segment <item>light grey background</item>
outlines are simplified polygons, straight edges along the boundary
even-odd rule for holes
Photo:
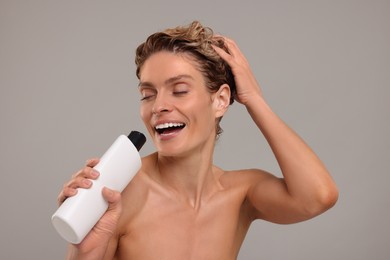
[[[390,259],[390,220],[389,173],[390,127],[389,123],[390,71],[390,1],[369,0],[365,1],[340,0],[328,1],[187,1],[171,0],[150,2],[143,0],[121,1],[37,1],[0,0],[0,168],[1,198],[0,259],[62,259],[67,246],[51,226],[50,217],[56,208],[56,197],[64,182],[91,157],[100,156],[118,135],[133,129],[145,131],[138,114],[139,99],[133,61],[135,48],[150,34],[158,30],[190,22],[195,19],[236,40],[247,57],[268,101],[275,111],[310,144],[327,165],[340,189],[340,199],[335,207],[320,217],[299,224],[284,226],[258,221],[253,224],[242,248],[239,259],[357,259]],[[227,169],[258,167],[281,175],[276,163],[267,145],[243,107],[235,103],[221,123],[225,131],[216,148],[215,164]],[[154,150],[149,141],[141,154],[146,155]]]

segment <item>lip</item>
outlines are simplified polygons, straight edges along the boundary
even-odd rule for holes
[[[158,134],[160,133],[156,132],[157,134],[157,135],[161,141],[167,141],[172,139],[178,136],[183,129],[176,129],[178,130],[171,131],[168,133]]]
[[[165,141],[170,140],[174,138],[180,134],[182,130],[186,127],[186,124],[184,122],[175,120],[160,120],[153,124],[153,128],[156,135],[160,140]],[[173,126],[184,125],[184,127],[183,128],[179,128],[172,130],[171,130],[166,133],[159,133],[156,129],[156,127],[160,127],[167,124]]]

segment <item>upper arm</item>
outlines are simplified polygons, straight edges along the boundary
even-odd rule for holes
[[[311,218],[307,213],[304,206],[293,198],[289,193],[287,186],[283,178],[279,178],[266,172],[259,170],[250,170],[248,180],[249,182],[247,194],[247,198],[253,208],[251,214],[253,219],[263,219],[272,222],[282,224],[287,224],[299,222]]]

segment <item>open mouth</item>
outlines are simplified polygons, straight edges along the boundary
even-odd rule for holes
[[[160,124],[156,126],[155,125],[155,129],[160,135],[169,134],[178,131],[184,128],[185,126],[185,124],[183,123],[163,123],[165,124]]]

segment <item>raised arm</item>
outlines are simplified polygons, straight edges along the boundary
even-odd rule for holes
[[[338,192],[335,184],[322,162],[304,141],[277,116],[268,105],[264,99],[259,86],[246,59],[233,40],[224,37],[229,53],[217,47],[214,47],[217,52],[230,66],[234,75],[237,89],[236,100],[245,106],[250,115],[268,142],[277,160],[283,175],[282,179],[260,171],[253,175],[247,197],[253,207],[253,218],[259,218],[278,223],[293,223],[308,219],[320,214],[334,205],[338,197]]]

